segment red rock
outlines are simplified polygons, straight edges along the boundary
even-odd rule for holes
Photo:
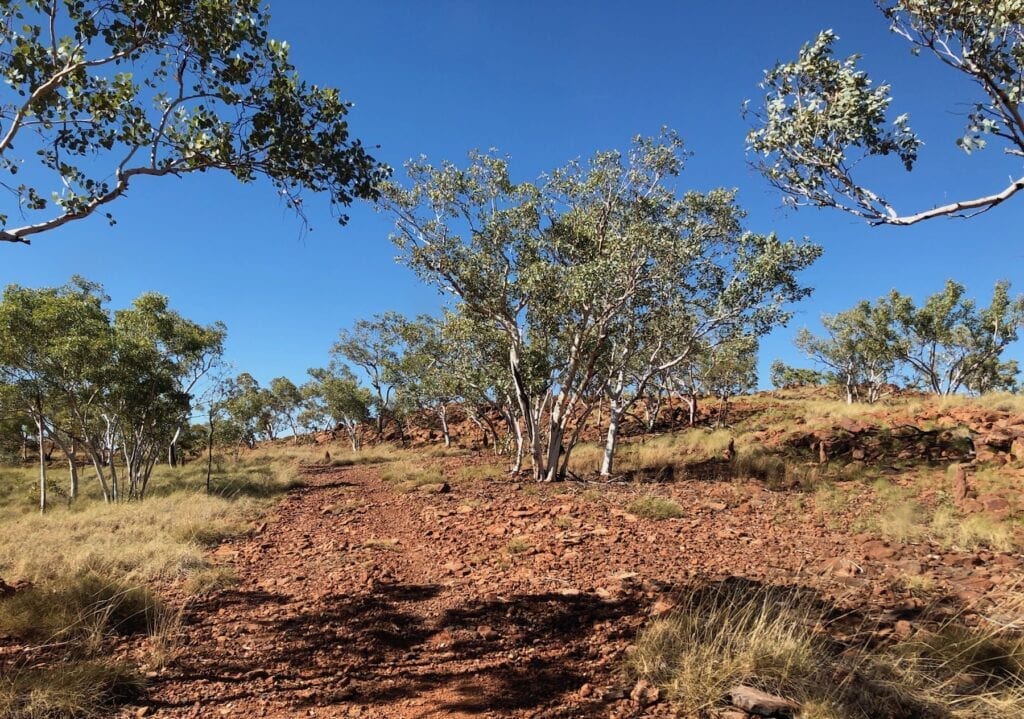
[[[759,716],[772,717],[792,717],[800,709],[799,705],[792,701],[779,696],[770,694],[749,686],[739,685],[733,687],[729,692],[730,701],[734,706]]]
[[[660,698],[660,690],[645,679],[640,679],[635,685],[630,693],[630,699],[643,708],[658,702]]]
[[[477,634],[486,641],[494,641],[500,638],[500,634],[490,626],[484,625],[477,627]]]
[[[866,559],[879,560],[891,558],[898,553],[899,550],[889,545],[889,543],[882,540],[873,540],[864,543],[861,548],[862,554]]]

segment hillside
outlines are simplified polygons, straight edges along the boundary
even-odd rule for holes
[[[198,583],[186,567],[151,582],[176,619],[161,632],[121,632],[107,637],[110,654],[140,668],[144,686],[122,711],[126,716],[530,717],[746,716],[740,684],[795,703],[776,706],[777,717],[1024,717],[1021,581],[1024,577],[1024,418],[1018,398],[987,398],[983,401],[899,398],[877,407],[847,406],[797,391],[747,396],[732,402],[726,426],[715,430],[713,412],[697,428],[630,436],[617,476],[602,482],[595,477],[598,447],[582,445],[573,464],[576,481],[543,485],[506,477],[501,460],[479,447],[476,426],[456,423],[455,447],[428,443],[428,427],[409,434],[406,449],[380,443],[353,454],[341,440],[308,446],[286,441],[252,451],[246,463],[292,463],[303,481],[245,525],[208,543],[206,581]],[[43,662],[47,653],[9,635],[0,659],[11,670],[25,652]],[[15,587],[23,577],[11,575],[13,547],[0,546],[4,580]],[[8,603],[32,589],[12,590]]]

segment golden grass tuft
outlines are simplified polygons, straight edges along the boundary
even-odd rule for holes
[[[156,597],[145,587],[112,580],[94,573],[86,573],[43,586],[33,586],[0,600],[0,634],[10,635],[24,641],[42,642],[77,640],[93,645],[111,633],[123,635],[145,632],[157,619],[163,607]]]
[[[402,461],[393,463],[381,471],[380,476],[383,481],[393,484],[403,491],[412,491],[425,485],[440,484],[446,480],[438,468],[426,467],[409,462]]]
[[[921,629],[895,644],[870,648],[867,643],[843,644],[829,637],[832,611],[803,591],[733,581],[689,592],[671,615],[654,620],[641,631],[627,658],[627,672],[661,687],[674,709],[684,716],[703,716],[724,701],[729,688],[741,683],[793,699],[802,705],[802,719],[939,719],[992,719],[1019,715],[1024,702],[1024,638],[997,626],[970,628],[958,617],[937,628]],[[869,625],[862,634],[872,634]]]
[[[662,520],[682,517],[685,513],[683,508],[673,500],[652,495],[648,495],[634,500],[627,505],[627,511],[637,516],[655,520]]]
[[[108,660],[72,660],[45,668],[35,668],[12,672],[0,677],[0,715],[8,719],[88,719],[108,715],[117,703],[134,698],[142,692],[143,682],[137,673],[125,663]]]

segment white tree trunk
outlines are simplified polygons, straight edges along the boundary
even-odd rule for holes
[[[443,404],[439,408],[438,412],[441,424],[445,447],[448,448],[451,446],[451,440],[450,431],[447,419],[447,405]]]
[[[47,505],[47,466],[43,443],[44,443],[44,424],[41,418],[36,420],[38,442],[39,466],[40,512],[45,513]]]
[[[612,473],[614,462],[614,457],[617,446],[617,440],[623,409],[616,402],[611,402],[609,406],[609,421],[602,461],[600,472],[601,476],[605,477],[609,477]]]

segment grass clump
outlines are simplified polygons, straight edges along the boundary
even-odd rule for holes
[[[500,465],[492,464],[472,464],[457,468],[454,473],[455,480],[460,482],[467,481],[496,481],[508,478],[508,470]]]
[[[402,451],[391,445],[382,443],[362,448],[357,452],[350,452],[342,456],[336,456],[331,459],[330,466],[337,467],[359,466],[388,463],[401,459]]]
[[[66,661],[45,669],[35,668],[10,672],[0,677],[0,715],[9,719],[76,719],[105,716],[119,703],[139,695],[143,687],[142,679],[132,668],[121,662],[106,660]]]
[[[372,538],[361,544],[362,548],[375,550],[386,551],[397,553],[401,553],[403,550],[400,543],[397,539],[387,538]]]
[[[433,468],[426,468],[415,465],[410,462],[399,462],[382,470],[380,475],[382,480],[394,484],[404,491],[411,491],[423,486],[443,483],[445,479],[440,470]]]
[[[672,500],[655,496],[645,496],[632,501],[627,507],[627,511],[638,516],[655,520],[662,520],[680,517],[684,515],[684,510],[679,504]]]
[[[30,587],[0,600],[0,633],[14,636],[24,641],[47,642],[55,640],[74,640],[92,644],[111,634],[125,635],[144,632],[156,623],[162,606],[155,596],[143,586],[114,581],[94,573],[88,573],[44,587]]]
[[[922,502],[916,495],[914,490],[880,481],[873,486],[875,502],[869,514],[861,520],[860,525],[897,541],[906,543],[932,542],[943,548],[973,551],[984,548],[1000,551],[1011,551],[1017,548],[1012,521],[983,513],[961,516],[950,504],[941,502],[934,506]]]
[[[193,572],[184,583],[185,591],[191,596],[205,596],[236,585],[239,581],[237,574],[232,567],[215,566]]]
[[[506,551],[512,555],[525,553],[532,549],[533,545],[528,539],[521,537],[517,537],[509,541],[506,546]]]
[[[633,678],[643,678],[658,686],[682,716],[707,716],[714,707],[722,705],[732,685],[743,684],[796,701],[803,709],[797,716],[807,719],[989,719],[1020,715],[1024,702],[1024,637],[999,627],[969,627],[959,616],[934,629],[918,629],[907,638],[884,646],[847,638],[843,643],[828,635],[835,622],[848,629],[849,618],[801,590],[757,585],[735,580],[692,591],[682,597],[675,613],[652,621],[640,634],[628,655],[626,669]],[[843,637],[873,635],[869,625],[856,632],[839,631]]]
[[[38,584],[88,572],[120,578],[132,582],[173,578],[206,568],[209,562],[203,547],[226,537],[245,533],[265,505],[247,496],[234,499],[189,492],[178,493],[125,504],[82,503],[69,510],[56,510],[44,516],[28,514],[6,522],[0,532],[0,576],[28,580]],[[32,544],[24,542],[24,537],[32,537]]]

